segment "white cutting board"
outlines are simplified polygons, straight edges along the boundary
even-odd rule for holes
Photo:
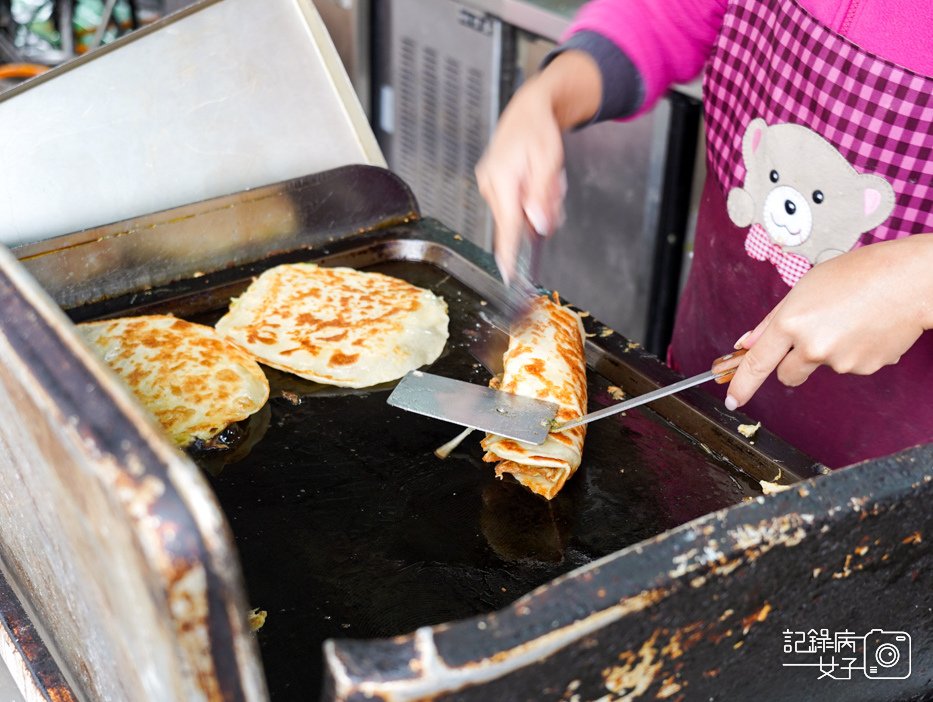
[[[206,0],[101,50],[58,69],[0,98],[0,243],[11,245],[34,241],[352,163],[386,164],[327,32],[310,0]]]

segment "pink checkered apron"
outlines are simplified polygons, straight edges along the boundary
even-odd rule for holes
[[[687,375],[701,372],[776,305],[805,270],[785,274],[796,262],[779,260],[779,251],[769,251],[767,234],[735,226],[727,214],[726,195],[745,181],[741,141],[749,123],[760,116],[770,125],[788,122],[808,127],[832,144],[859,173],[873,173],[886,179],[895,190],[895,208],[885,223],[862,235],[857,245],[933,231],[933,78],[919,75],[864,51],[827,27],[791,0],[735,0],[726,10],[724,25],[707,66],[704,84],[709,173],[701,202],[693,266],[681,303],[670,353],[671,365]],[[799,388],[786,388],[772,375],[745,410],[766,426],[829,467],[839,467],[933,440],[933,332],[926,332],[900,362],[871,376],[838,375],[824,366]]]

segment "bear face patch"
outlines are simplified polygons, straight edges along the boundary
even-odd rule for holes
[[[739,227],[751,226],[744,242],[746,251],[753,259],[772,262],[785,283],[792,287],[812,266],[846,252],[855,246],[861,235],[885,221],[894,209],[894,191],[890,184],[878,176],[858,173],[830,143],[808,128],[788,123],[769,125],[760,117],[750,123],[743,138],[743,158],[747,173],[742,187],[733,189],[728,193],[727,206],[730,219]]]

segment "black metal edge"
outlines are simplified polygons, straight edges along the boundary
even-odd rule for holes
[[[31,685],[30,699],[36,699],[34,695],[41,699],[51,702],[77,702],[77,698],[58,665],[36,629],[4,574],[0,571],[0,626],[11,643],[24,673],[28,676],[26,683]]]
[[[204,274],[246,264],[298,248],[324,244],[335,239],[350,238],[369,231],[418,218],[417,202],[406,184],[390,172],[376,166],[353,165],[186,206],[24,247],[15,251],[26,267],[60,306],[71,307],[93,300],[104,300],[133,291],[189,280]],[[260,213],[264,216],[259,226],[255,222]]]
[[[919,669],[909,691],[910,699],[922,699],[933,670],[933,618],[921,613],[933,603],[933,588],[916,584],[918,571],[929,573],[933,550],[929,534],[933,521],[928,506],[933,495],[933,445],[925,445],[834,472],[779,494],[708,515],[574,571],[540,588],[499,612],[422,630],[397,639],[360,642],[339,640],[327,642],[327,700],[434,700],[542,699],[542,686],[560,680],[587,700],[604,693],[608,667],[625,658],[617,651],[643,652],[648,630],[660,626],[672,642],[683,633],[676,650],[657,644],[658,669],[650,670],[652,694],[672,679],[698,688],[711,670],[731,666],[732,674],[711,682],[730,699],[742,699],[743,686],[759,684],[754,675],[765,675],[774,693],[766,699],[799,699],[799,688],[780,689],[780,681],[761,664],[762,656],[780,671],[773,649],[737,653],[751,629],[760,626],[776,635],[774,646],[779,646],[782,627],[801,623],[799,608],[836,623],[850,615],[849,626],[878,625],[871,602],[857,602],[857,616],[848,605],[861,593],[894,584],[910,595],[896,616],[919,615]],[[696,662],[683,653],[706,636],[715,654]],[[853,685],[851,699],[865,699],[865,685]],[[566,667],[568,656],[580,667]],[[566,688],[557,686],[554,699]]]
[[[238,658],[234,632],[227,605],[231,598],[237,599],[237,585],[219,571],[196,518],[180,494],[170,474],[168,462],[151,444],[152,437],[141,432],[140,427],[125,414],[93,369],[79,360],[59,332],[5,272],[0,272],[0,330],[30,372],[31,378],[24,380],[24,388],[31,394],[38,390],[53,399],[61,414],[73,418],[72,427],[88,445],[93,445],[103,455],[110,455],[120,468],[123,485],[140,487],[145,479],[155,476],[166,488],[149,508],[162,527],[151,533],[149,543],[158,543],[163,552],[155,559],[136,533],[140,552],[147,555],[154,573],[179,579],[192,569],[203,566],[208,584],[206,629],[211,643],[210,653],[215,671],[229,670],[230,664]],[[247,698],[239,675],[215,680],[224,700],[238,702]],[[24,587],[25,577],[11,568],[9,574],[34,611],[40,611],[39,602],[31,600],[38,594]],[[221,521],[221,538],[226,539],[229,553],[234,553],[233,538],[225,521]],[[222,566],[237,579],[242,593],[242,576],[234,565],[227,563]],[[47,643],[53,651],[59,650],[51,624],[46,622],[51,640]],[[170,599],[170,581],[164,580],[166,602]],[[171,574],[164,573],[162,563],[170,564]],[[127,522],[137,521],[128,512]]]
[[[411,221],[403,228],[392,225],[336,240],[309,242],[300,248],[274,253],[265,258],[245,265],[209,273],[188,281],[182,286],[172,283],[143,291],[134,291],[115,298],[91,301],[65,310],[75,322],[123,315],[131,308],[134,315],[159,313],[171,308],[184,315],[188,308],[177,308],[192,296],[196,298],[194,313],[203,311],[201,296],[206,295],[219,306],[226,303],[246,278],[258,275],[268,268],[284,263],[312,260],[321,264],[360,267],[375,264],[389,256],[399,260],[414,260],[444,267],[449,253],[464,259],[483,274],[480,295],[502,296],[494,262],[488,254],[477,246],[433,220],[425,220],[426,225]],[[404,242],[405,246],[399,249],[398,242]]]
[[[154,229],[171,226],[177,222],[285,193],[291,195],[309,190],[315,200],[325,201],[337,194],[341,195],[340,206],[331,208],[321,223],[311,222],[315,229],[326,227],[331,237],[340,237],[421,217],[417,200],[408,185],[394,173],[382,167],[363,164],[353,164],[252,188],[192,203],[22,245],[12,248],[12,253],[29,268],[29,261],[84,245],[133,234],[143,231],[150,235]],[[354,206],[347,207],[347,196],[353,197]]]
[[[389,84],[389,78],[392,68],[391,44],[383,40],[381,33],[374,28],[391,27],[391,3],[385,2],[370,2],[361,4],[363,8],[369,6],[369,25],[373,30],[370,35],[370,48],[368,66],[370,81],[370,86],[371,123],[374,135],[380,147],[384,153],[388,153],[386,138],[388,134],[383,128],[382,120],[376,118],[383,113],[384,105],[382,86]]]

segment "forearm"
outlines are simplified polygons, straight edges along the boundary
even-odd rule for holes
[[[885,274],[886,284],[874,294],[885,307],[885,315],[901,315],[907,323],[915,325],[924,330],[933,330],[933,233],[925,233],[877,243],[855,249],[839,258],[860,262],[861,266],[852,271],[853,276],[864,280]]]
[[[565,42],[546,57],[544,65],[548,64],[558,56],[569,51],[582,51],[595,61],[600,74],[602,88],[599,107],[596,113],[581,126],[611,119],[617,119],[630,117],[638,113],[645,100],[645,85],[641,75],[629,57],[611,40],[599,33],[590,31],[582,31],[572,35]]]
[[[544,69],[529,80],[520,92],[533,92],[537,99],[541,100],[544,107],[550,110],[562,130],[566,130],[590,121],[598,111],[602,100],[603,87],[601,74],[594,58],[585,52],[577,50],[568,50],[557,55]]]
[[[901,245],[913,249],[914,267],[918,276],[917,282],[919,286],[917,303],[918,307],[917,312],[924,330],[933,330],[933,232],[911,236],[897,241],[902,242]]]

